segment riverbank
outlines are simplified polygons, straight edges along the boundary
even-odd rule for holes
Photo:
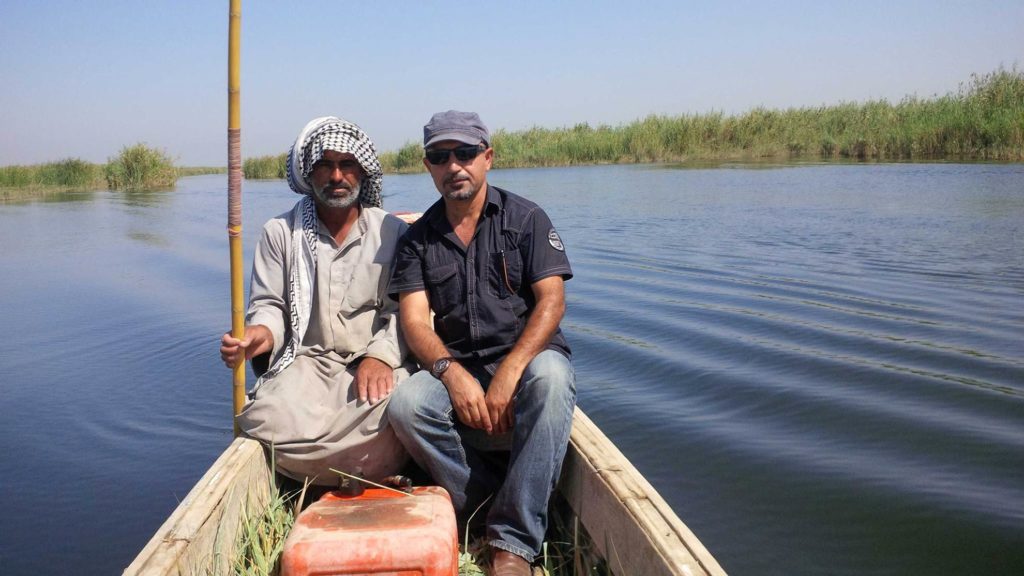
[[[535,128],[519,131],[496,130],[493,134],[496,168],[546,167],[597,164],[650,163],[737,160],[972,161],[1024,161],[1024,73],[1014,68],[973,76],[955,92],[928,98],[908,96],[895,105],[884,100],[779,110],[756,108],[743,114],[728,116],[720,112],[674,116],[652,116],[621,126],[579,124],[564,128]],[[68,159],[45,165],[0,167],[0,201],[117,186],[111,175],[117,158],[104,166]],[[145,149],[145,162],[158,177],[133,183],[129,186],[172,186],[178,176],[226,172],[225,168],[175,168],[160,151]],[[379,154],[385,173],[410,173],[423,171],[421,144],[413,140],[397,150]],[[286,153],[245,159],[242,168],[246,179],[281,179],[286,177]],[[121,158],[141,145],[122,149]]]
[[[621,126],[579,124],[570,128],[535,128],[512,132],[500,129],[492,133],[496,168],[546,167],[597,164],[651,163],[734,160],[763,160],[838,159],[882,161],[1024,161],[1024,74],[1015,68],[974,76],[956,92],[929,98],[908,96],[895,105],[883,100],[781,110],[757,108],[740,115],[727,116],[720,112],[675,116],[652,116]],[[386,173],[423,172],[421,143],[411,141],[397,151],[381,153],[380,160]],[[243,168],[247,179],[285,178],[285,155],[247,159]]]
[[[513,133],[498,131],[494,137],[497,167],[519,167],[615,163],[681,162],[700,160],[771,159],[843,159],[885,161],[979,160],[986,161],[1024,161],[1024,74],[1014,69],[973,76],[958,92],[926,99],[910,95],[894,105],[884,100],[782,110],[758,108],[734,117],[715,112],[674,117],[652,116],[622,127],[579,125],[558,131],[539,128]]]
[[[20,165],[0,167],[0,202],[9,202],[30,199],[55,198],[71,194],[107,189],[143,189],[173,186],[179,177],[207,174],[227,173],[226,167],[175,167],[171,164],[165,164],[158,160],[140,167],[130,163],[126,165],[120,158],[105,164],[90,163],[79,159],[66,159],[51,163],[35,165]]]

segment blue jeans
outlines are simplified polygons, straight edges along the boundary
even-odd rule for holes
[[[417,372],[394,390],[388,408],[388,419],[399,439],[419,466],[450,493],[457,513],[463,519],[490,495],[495,495],[486,520],[488,538],[492,547],[512,552],[531,562],[540,552],[547,526],[548,499],[557,482],[569,437],[575,400],[575,376],[571,362],[559,352],[547,350],[537,355],[526,368],[514,396],[514,428],[503,436],[490,436],[462,425],[457,419],[445,386],[426,371]],[[507,470],[504,475],[491,464],[487,452],[503,448],[510,451]],[[491,378],[485,371],[471,371],[486,390]]]

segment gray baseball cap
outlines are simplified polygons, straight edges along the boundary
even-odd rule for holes
[[[449,111],[436,113],[424,127],[424,149],[439,141],[453,140],[472,145],[483,143],[488,146],[490,138],[488,130],[476,112]]]

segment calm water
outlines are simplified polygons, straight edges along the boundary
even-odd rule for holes
[[[1024,574],[1024,165],[906,165],[671,168],[639,166],[496,171],[491,181],[533,198],[547,208],[567,244],[576,275],[568,285],[569,310],[564,325],[576,354],[580,404],[647,477],[731,574]],[[229,323],[224,176],[183,178],[175,191],[132,195],[104,192],[71,196],[59,202],[0,205],[0,464],[0,574],[120,573],[230,440],[230,373],[219,364],[216,342]],[[262,222],[297,200],[282,181],[245,184],[246,260],[250,257]],[[421,210],[436,198],[426,175],[386,178],[387,209]]]

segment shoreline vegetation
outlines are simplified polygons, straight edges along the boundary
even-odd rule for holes
[[[220,167],[175,167],[169,156],[163,151],[139,143],[124,147],[117,156],[110,158],[106,164],[97,164],[74,158],[68,158],[52,163],[24,166],[20,165],[0,167],[0,202],[59,195],[105,189],[131,192],[169,188],[173,187],[179,177],[216,173],[226,173],[228,169]]]
[[[894,105],[885,100],[780,110],[759,107],[735,116],[716,112],[675,116],[652,115],[621,126],[578,124],[572,127],[550,129],[538,127],[512,132],[500,129],[492,134],[496,168],[513,168],[636,163],[672,163],[701,161],[768,160],[932,161],[943,160],[1024,162],[1024,73],[1015,67],[973,76],[954,93],[926,98],[907,96]],[[225,167],[177,168],[164,152],[138,144],[125,148],[105,165],[92,164],[75,158],[42,165],[0,167],[0,201],[78,190],[135,190],[171,187],[179,176],[227,172]],[[385,173],[423,172],[421,144],[411,141],[397,150],[379,154]],[[286,154],[247,158],[242,165],[245,179],[285,179]]]

